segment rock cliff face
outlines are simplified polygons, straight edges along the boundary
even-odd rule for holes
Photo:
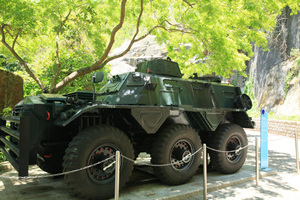
[[[248,65],[248,73],[253,79],[254,92],[259,104],[259,108],[265,107],[269,112],[272,111],[277,114],[282,115],[300,115],[300,85],[299,74],[290,80],[286,78],[293,68],[297,64],[297,60],[295,58],[291,58],[291,53],[292,49],[300,49],[300,12],[296,15],[290,16],[290,11],[287,7],[279,19],[277,26],[272,36],[268,40],[268,47],[271,51],[264,51],[260,48],[254,46],[254,52],[255,56],[251,59]],[[288,90],[284,88],[289,84]]]

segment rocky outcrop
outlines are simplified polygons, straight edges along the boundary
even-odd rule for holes
[[[254,47],[254,52],[255,56],[251,59],[248,65],[248,73],[253,79],[254,94],[258,102],[259,109],[263,107],[270,112],[271,111],[280,115],[300,115],[300,89],[299,76],[295,76],[288,84],[286,79],[286,78],[293,66],[297,65],[297,61],[290,56],[292,49],[300,49],[300,12],[296,15],[290,16],[290,11],[287,7],[280,18],[279,18],[277,26],[272,35],[268,40],[268,47],[270,51],[264,51],[262,48]],[[285,85],[290,84],[289,90],[285,90]]]
[[[287,53],[290,54],[292,48],[296,49],[300,49],[300,13],[299,11],[297,15],[291,15],[290,17],[290,10],[287,10],[287,12],[288,18],[286,23],[287,27]]]
[[[155,36],[148,36],[148,37],[134,44],[129,52],[124,56],[118,59],[113,60],[109,63],[112,67],[111,68],[111,75],[121,74],[127,72],[134,71],[137,64],[138,63],[143,61],[152,59],[157,58],[164,58],[167,54],[166,50],[164,52],[165,46],[166,45],[158,45],[156,41],[155,40]],[[113,56],[119,54],[124,51],[127,47],[129,45],[130,41],[128,40],[123,43],[120,47],[114,50],[111,56]]]
[[[0,70],[0,114],[4,108],[11,107],[13,108],[23,97],[23,79],[20,77],[10,72],[2,70]]]

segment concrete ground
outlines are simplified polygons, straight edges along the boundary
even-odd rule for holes
[[[292,200],[300,200],[300,174],[297,174],[296,152],[295,147],[295,138],[291,138],[286,136],[271,134],[269,134],[269,168],[277,172],[276,174],[259,179],[259,183],[256,187],[256,181],[249,181],[232,185],[232,186],[220,188],[220,189],[208,192],[207,199],[218,199],[226,200],[237,199],[241,200],[264,199],[276,199],[281,200],[285,199]],[[254,148],[255,142],[253,138],[259,136],[259,132],[247,131],[250,147],[250,153],[254,152]],[[186,199],[191,200],[198,200],[203,199],[202,195],[199,195]],[[253,166],[254,162],[250,165]],[[249,159],[246,160],[249,162]],[[259,172],[262,174],[262,171]],[[299,144],[300,149],[300,141]]]
[[[215,172],[208,172],[208,199],[300,199],[300,175],[297,174],[296,163],[295,139],[284,136],[271,134],[269,136],[269,167],[271,170],[267,172],[260,171],[260,175],[264,177],[259,179],[259,186],[256,186],[255,175],[255,138],[260,133],[247,130],[249,142],[248,156],[246,162],[240,171],[231,175],[222,175]],[[130,181],[120,194],[120,200],[126,200],[143,199],[147,200],[158,199],[185,199],[192,200],[203,199],[203,177],[201,168],[198,172],[188,183],[177,186],[169,186],[162,183],[155,178],[150,167],[145,166],[143,167],[136,167]],[[65,183],[62,177],[19,180],[14,178],[18,173],[14,170],[5,170],[0,172],[0,200],[19,199],[68,200],[78,200],[78,198],[72,196],[71,192]],[[142,154],[138,159],[137,164],[149,163],[150,157],[146,154]],[[30,175],[34,176],[44,174],[37,166],[30,167]],[[0,168],[7,168],[3,164]]]

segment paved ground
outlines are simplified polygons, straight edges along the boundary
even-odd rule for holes
[[[259,179],[259,184],[260,185],[256,186],[256,181],[250,181],[228,187],[225,187],[214,191],[208,192],[208,196],[207,199],[220,199],[225,200],[237,199],[241,200],[264,199],[278,199],[300,200],[300,174],[297,174],[296,159],[295,143],[295,139],[288,137],[279,135],[269,134],[269,167],[274,170],[276,170],[277,174]],[[248,137],[250,141],[250,144],[255,144],[253,137],[259,136],[259,132],[247,131]],[[199,195],[194,197],[188,198],[188,200],[197,200],[204,199]],[[250,147],[250,153],[252,153],[251,149],[254,149]],[[254,163],[250,164],[254,166]]]
[[[259,180],[259,185],[256,187],[255,176],[255,165],[254,138],[260,134],[257,132],[247,131],[250,146],[248,152],[248,157],[244,166],[238,173],[231,175],[221,175],[215,172],[208,172],[208,199],[300,199],[300,176],[296,172],[295,139],[283,136],[270,134],[269,149],[269,166],[272,170],[268,172],[259,172],[264,177]],[[144,200],[161,199],[185,199],[192,200],[203,199],[203,177],[201,169],[187,184],[177,186],[167,186],[158,181],[151,173],[151,168],[147,167],[136,167],[132,178],[128,185],[122,191],[120,195],[120,200],[146,199]],[[0,171],[0,200],[15,199],[19,199],[68,200],[79,200],[72,196],[71,192],[65,184],[64,180],[60,177],[23,180],[2,178],[3,176],[14,177],[18,174],[13,170]],[[35,166],[30,169],[30,175],[39,175],[44,173]],[[138,162],[146,163],[150,161],[147,155],[142,155]]]

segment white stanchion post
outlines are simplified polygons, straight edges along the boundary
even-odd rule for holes
[[[256,137],[256,143],[255,141],[256,147],[256,183],[257,187],[259,183],[259,144],[258,146],[259,142],[258,139],[260,138]]]
[[[207,200],[207,153],[206,144],[203,144],[203,199],[206,200]]]
[[[297,174],[300,174],[299,167],[299,156],[298,141],[298,132],[297,134],[295,130],[295,139],[296,153],[297,168]]]
[[[116,153],[115,171],[115,200],[119,200],[119,186],[120,170],[120,153],[118,150]]]

